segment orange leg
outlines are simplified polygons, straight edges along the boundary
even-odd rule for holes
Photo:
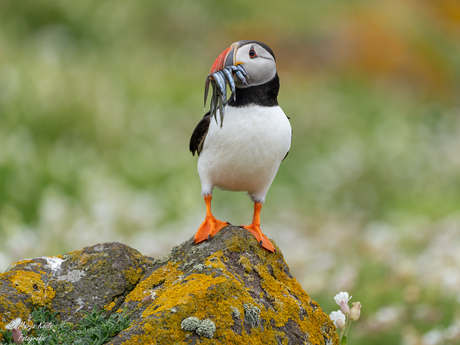
[[[262,208],[262,204],[260,203],[255,203],[254,206],[254,211],[253,220],[252,224],[244,226],[242,227],[252,233],[258,242],[259,242],[260,246],[272,252],[275,252],[275,249],[270,241],[262,232],[260,228],[260,213]]]
[[[207,195],[204,197],[206,205],[206,215],[205,219],[199,228],[194,237],[194,243],[199,243],[203,241],[208,240],[216,234],[223,228],[230,224],[227,222],[223,222],[218,220],[212,215],[211,210],[211,205],[212,195]]]

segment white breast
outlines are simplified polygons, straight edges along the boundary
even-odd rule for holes
[[[266,194],[275,176],[281,162],[289,150],[291,141],[291,127],[288,119],[279,106],[271,107],[250,106],[237,108],[226,107],[223,127],[212,118],[202,151],[198,160],[198,171],[202,185],[202,193],[206,195],[211,194],[213,187],[233,191],[247,191],[253,201],[264,202]],[[221,115],[217,114],[218,120]]]

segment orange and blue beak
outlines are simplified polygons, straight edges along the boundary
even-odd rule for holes
[[[233,43],[231,46],[219,55],[213,64],[210,71],[210,75],[223,70],[224,68],[229,67],[234,65],[236,58],[236,53],[238,48],[237,43]]]
[[[211,115],[217,120],[217,109],[220,109],[221,127],[223,123],[224,107],[228,103],[226,92],[228,83],[232,92],[234,100],[236,100],[236,87],[233,75],[234,73],[243,84],[248,85],[247,80],[246,81],[247,75],[242,63],[236,61],[236,53],[238,49],[238,43],[233,43],[230,47],[220,54],[214,62],[205,83],[205,88],[204,103],[205,109],[210,83],[212,86],[213,94],[211,100]]]

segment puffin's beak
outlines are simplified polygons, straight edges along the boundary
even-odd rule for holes
[[[238,43],[233,43],[230,47],[220,54],[214,62],[205,83],[204,105],[206,111],[206,102],[208,94],[209,86],[211,83],[213,93],[211,101],[211,107],[210,111],[212,116],[217,120],[216,114],[218,107],[220,110],[221,126],[222,128],[224,113],[224,107],[227,103],[227,98],[226,94],[227,84],[229,85],[233,95],[233,99],[236,100],[236,87],[233,75],[234,73],[243,84],[248,85],[246,78],[247,75],[242,62],[236,62],[236,53],[238,49]]]
[[[238,48],[237,43],[233,43],[231,46],[219,55],[213,64],[210,71],[210,75],[223,70],[225,67],[232,66],[234,65],[236,54]]]

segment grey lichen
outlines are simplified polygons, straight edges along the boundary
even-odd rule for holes
[[[164,256],[163,256],[154,260],[152,263],[153,264],[162,264],[168,262],[170,259],[170,255],[166,255]]]
[[[177,246],[174,246],[171,250],[171,252],[173,255],[177,253],[179,249],[179,246],[175,245]]]
[[[244,310],[244,322],[248,323],[251,327],[258,327],[260,323],[260,317],[259,315],[261,311],[260,310],[257,306],[253,306],[250,304],[243,304]]]
[[[60,280],[67,281],[73,283],[75,283],[79,281],[82,277],[86,276],[86,275],[85,271],[75,270],[71,270],[68,274],[59,276],[57,279],[59,282]]]
[[[195,331],[198,327],[200,324],[200,320],[196,317],[188,317],[181,322],[181,329],[185,330],[186,331]]]
[[[215,324],[212,320],[208,319],[203,319],[200,323],[196,331],[197,334],[203,337],[210,338],[212,338],[216,330],[216,328]]]
[[[193,271],[197,271],[201,273],[206,267],[206,265],[202,264],[198,264],[194,266],[193,267]]]
[[[239,318],[240,316],[240,310],[239,312],[238,308],[234,307],[231,307],[232,311],[232,317],[235,318]]]
[[[71,260],[73,258],[72,255],[68,254],[63,254],[62,257],[65,261],[67,260]]]
[[[181,275],[172,283],[175,284],[182,281],[185,277],[185,275]]]
[[[181,322],[181,329],[188,331],[194,331],[200,336],[208,338],[212,338],[216,330],[215,323],[209,319],[205,319],[201,321],[196,317],[188,317]]]
[[[188,268],[190,266],[194,265],[195,261],[196,261],[195,259],[191,259],[190,261],[182,263],[182,270],[184,270]]]
[[[5,273],[10,271],[14,269],[17,265],[16,264],[13,264],[9,265],[5,271]]]

